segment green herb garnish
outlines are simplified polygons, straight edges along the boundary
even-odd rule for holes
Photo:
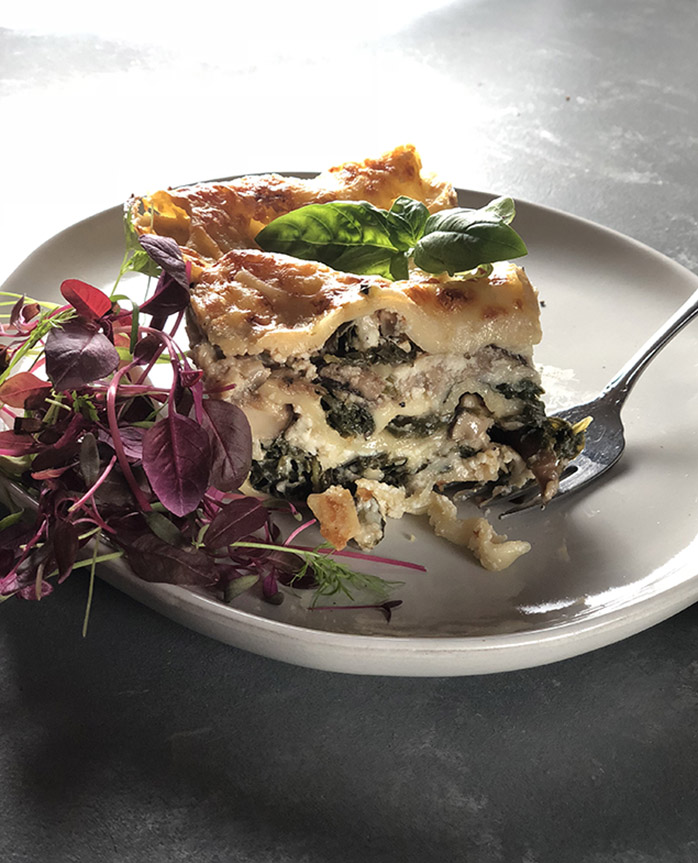
[[[430,215],[425,204],[401,195],[389,210],[380,209],[367,202],[334,202],[308,205],[277,218],[257,234],[256,241],[263,250],[288,254],[302,259],[319,261],[339,270],[361,274],[377,274],[389,279],[407,279],[409,259],[426,272],[454,274],[527,254],[526,245],[510,225],[516,212],[513,200],[507,197],[497,198],[481,209],[455,208]]]

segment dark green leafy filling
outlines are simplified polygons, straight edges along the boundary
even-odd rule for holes
[[[426,437],[432,434],[436,431],[447,427],[453,418],[446,418],[436,413],[432,413],[419,416],[398,415],[386,425],[386,430],[396,438],[418,437]]]
[[[509,445],[518,452],[527,463],[535,456],[540,460],[541,454],[548,452],[557,461],[568,461],[576,457],[584,448],[584,431],[575,431],[569,423],[559,418],[546,416],[545,407],[540,397],[543,392],[542,388],[537,382],[530,380],[522,380],[515,385],[501,384],[494,388],[510,399],[519,399],[522,403],[520,411],[509,419],[516,421],[516,428],[508,422],[506,427],[495,425],[490,430],[490,436],[493,441]]]
[[[538,427],[542,425],[546,417],[545,406],[540,397],[545,390],[535,381],[529,379],[525,379],[513,384],[504,383],[497,385],[494,389],[509,399],[522,401],[522,405],[515,418],[521,425]]]
[[[249,482],[256,490],[270,495],[293,500],[305,500],[310,493],[324,490],[322,482],[322,469],[316,457],[290,444],[283,438],[277,438],[269,446],[264,448],[264,455],[262,459],[252,461]]]
[[[294,500],[305,500],[310,493],[322,492],[333,485],[340,485],[355,491],[357,480],[365,477],[368,471],[376,471],[376,479],[392,486],[404,486],[409,476],[405,459],[392,460],[386,453],[357,457],[337,467],[323,470],[317,457],[290,444],[280,436],[265,448],[262,460],[253,460],[250,476],[250,484],[259,491],[278,497]]]
[[[375,429],[375,423],[371,412],[364,402],[348,393],[328,391],[321,399],[321,406],[325,412],[327,424],[344,437],[360,436],[367,438],[371,436]]]
[[[347,364],[365,366],[378,363],[394,365],[411,362],[423,351],[405,336],[393,337],[381,333],[378,345],[362,349],[356,324],[351,321],[339,326],[323,346],[322,353],[310,359],[315,365],[320,366],[330,363]]]

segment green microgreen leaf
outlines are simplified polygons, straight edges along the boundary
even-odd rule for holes
[[[24,514],[22,510],[11,513],[0,520],[0,532],[10,527],[15,524],[20,522]]]
[[[121,279],[127,272],[138,272],[150,276],[159,276],[160,268],[140,245],[139,236],[133,225],[130,210],[127,206],[124,211],[123,221],[125,240],[125,251],[121,266],[112,290],[112,298]]]
[[[75,318],[76,312],[71,308],[57,313],[52,310],[42,311],[36,321],[35,327],[18,348],[14,351],[7,367],[0,375],[0,385],[6,380],[24,359],[31,355],[33,351],[51,330],[62,327],[66,323]]]
[[[311,574],[316,585],[312,605],[316,604],[320,597],[332,596],[341,593],[353,600],[352,590],[368,590],[382,599],[387,597],[393,589],[403,584],[400,582],[387,580],[377,576],[353,570],[329,552],[329,547],[321,547],[315,550],[307,550],[289,546],[258,542],[239,541],[231,544],[231,548],[254,548],[291,553],[301,558],[303,564],[290,583],[299,581]]]

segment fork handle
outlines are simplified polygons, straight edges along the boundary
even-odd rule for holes
[[[665,345],[698,314],[698,289],[685,302],[630,359],[607,385],[604,389],[602,395],[612,397],[618,405],[622,404],[639,377],[650,362]]]

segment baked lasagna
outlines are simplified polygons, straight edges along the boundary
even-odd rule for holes
[[[260,250],[253,241],[256,233],[278,215],[299,206],[329,200],[367,200],[386,208],[401,194],[420,200],[433,212],[454,206],[452,186],[424,176],[414,148],[402,148],[382,158],[333,169],[310,182],[270,175],[161,193],[129,203],[135,229],[172,235],[195,266],[188,325],[192,357],[204,373],[209,389],[238,404],[248,416],[255,442],[247,491],[307,503],[319,520],[324,537],[340,548],[350,540],[370,549],[382,538],[386,519],[427,512],[437,533],[469,546],[489,569],[501,569],[529,548],[526,543],[504,542],[481,517],[460,520],[447,492],[464,488],[485,494],[511,490],[537,479],[545,500],[554,495],[562,468],[581,449],[582,433],[545,414],[540,377],[532,361],[533,347],[541,338],[537,295],[522,268],[508,262],[497,263],[487,274],[431,275],[413,267],[404,281],[338,271],[318,262]]]

